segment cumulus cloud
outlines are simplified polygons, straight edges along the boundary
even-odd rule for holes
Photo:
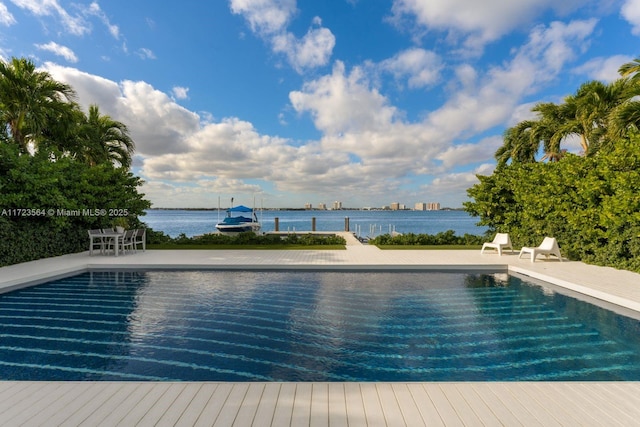
[[[625,0],[625,1],[621,9],[621,13],[622,17],[626,20],[632,25],[633,29],[632,31],[634,35],[640,35],[640,0]]]
[[[172,89],[173,96],[177,99],[187,99],[188,97],[189,88],[177,86]]]
[[[322,20],[318,17],[314,17],[311,27],[303,37],[299,38],[291,32],[287,31],[288,26],[297,9],[295,0],[230,0],[230,8],[233,14],[242,15],[250,25],[252,31],[270,43],[274,52],[284,54],[292,67],[301,74],[306,69],[326,65],[331,57],[335,42],[335,37],[329,29],[322,27]]]
[[[599,80],[605,82],[611,82],[620,78],[619,70],[620,66],[628,62],[630,62],[635,58],[625,55],[616,55],[609,57],[600,57],[594,58],[579,67],[574,68],[573,73],[586,75],[591,79]]]
[[[482,1],[472,0],[394,0],[392,9],[394,18],[397,22],[402,22],[404,18],[409,17],[420,27],[430,31],[437,30],[448,32],[452,39],[462,39],[465,46],[469,48],[482,47],[487,43],[498,39],[511,31],[531,22],[537,16],[548,10],[561,14],[585,5],[583,0],[567,0],[560,2],[553,0],[523,0],[515,1],[489,0]]]
[[[409,88],[419,88],[432,85],[438,81],[443,65],[441,58],[434,52],[425,50],[421,48],[411,48],[398,53],[392,58],[383,61],[380,65],[382,69],[391,73],[398,79],[407,78]]]
[[[0,3],[0,24],[7,26],[10,26],[16,23],[16,21],[14,17],[9,11],[4,3]]]
[[[101,112],[128,125],[136,145],[137,153],[143,156],[184,152],[189,148],[186,139],[200,128],[199,116],[178,105],[167,95],[144,82],[123,81],[119,83],[72,68],[46,62],[44,67],[55,79],[72,85],[78,96],[78,102],[87,111],[89,104],[99,104]]]
[[[48,16],[57,17],[65,29],[71,34],[81,36],[90,32],[91,28],[88,22],[83,17],[78,15],[72,16],[65,8],[61,6],[58,0],[10,0],[17,6],[28,11],[37,16]]]
[[[289,98],[295,110],[300,113],[309,112],[313,118],[316,127],[323,132],[332,135],[348,132],[359,132],[384,128],[389,125],[396,114],[396,109],[390,105],[388,100],[375,89],[371,89],[366,75],[360,67],[355,67],[347,76],[344,63],[337,61],[334,66],[332,74],[324,76],[316,80],[306,83],[301,91],[294,91],[290,93]]]
[[[262,133],[251,123],[236,116],[217,120],[192,112],[177,104],[176,99],[188,92],[177,86],[169,95],[140,80],[115,82],[70,68],[49,63],[44,66],[56,79],[69,83],[77,90],[80,104],[85,108],[91,103],[99,104],[102,112],[127,124],[137,145],[136,169],[148,183],[144,190],[158,206],[181,199],[183,206],[194,206],[186,200],[206,201],[211,193],[258,192],[266,187],[293,194],[321,195],[325,198],[348,194],[374,194],[382,199],[396,198],[420,176],[422,181],[436,177],[425,190],[434,195],[443,194],[439,201],[449,203],[446,194],[457,193],[476,182],[475,174],[465,170],[486,171],[501,140],[500,135],[491,135],[492,128],[510,121],[521,109],[520,101],[559,76],[587,41],[596,21],[577,21],[566,23],[555,23],[532,30],[526,43],[514,51],[509,61],[484,70],[464,63],[454,69],[448,100],[439,108],[424,114],[422,119],[411,121],[377,88],[369,66],[349,67],[337,60],[329,74],[317,76],[289,95],[291,106],[298,114],[309,114],[321,135],[317,140],[297,141]],[[408,81],[421,73],[407,64],[433,64],[429,54],[421,50],[412,50],[395,55],[386,65]],[[480,133],[487,135],[482,141],[475,141],[469,138]]]
[[[46,44],[37,44],[35,45],[38,49],[51,52],[56,55],[65,58],[69,62],[74,63],[78,62],[78,59],[74,52],[69,48],[65,46],[62,46],[54,42],[50,42]]]

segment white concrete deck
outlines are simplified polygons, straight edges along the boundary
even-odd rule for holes
[[[122,382],[26,382],[0,381],[0,424],[4,426],[103,425],[258,425],[271,426],[450,425],[623,425],[640,425],[640,382],[475,383],[152,383]],[[350,241],[346,250],[301,251],[150,251],[118,256],[89,256],[87,252],[0,268],[0,292],[90,269],[156,268],[293,269],[384,269],[388,270],[459,269],[510,271],[528,275],[640,312],[640,274],[571,262],[519,259],[517,253],[500,256],[470,251],[381,250]]]

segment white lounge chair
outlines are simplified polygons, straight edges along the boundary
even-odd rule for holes
[[[492,248],[496,250],[501,257],[503,248],[510,248],[513,254],[513,249],[511,241],[508,233],[497,233],[492,242],[485,242],[482,247],[481,254],[484,253],[485,248]]]
[[[559,246],[557,240],[552,237],[545,237],[542,243],[537,247],[523,247],[520,252],[519,258],[525,253],[531,253],[531,262],[533,263],[536,257],[541,254],[546,256],[546,258],[549,258],[549,255],[555,255],[562,263],[562,259]]]

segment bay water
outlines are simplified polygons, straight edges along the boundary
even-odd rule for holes
[[[466,234],[483,235],[488,228],[475,225],[480,220],[463,211],[451,210],[429,211],[418,211],[404,210],[400,211],[382,210],[265,210],[257,212],[257,216],[262,225],[262,232],[275,231],[275,219],[278,218],[280,231],[301,232],[312,230],[312,218],[315,218],[317,231],[345,231],[345,218],[348,218],[349,230],[363,237],[371,237],[395,231],[399,233],[434,234],[451,230],[460,236]],[[140,219],[154,230],[163,232],[172,237],[176,237],[182,233],[189,237],[216,232],[215,225],[225,217],[225,210],[183,210],[175,209],[169,210],[151,209]]]

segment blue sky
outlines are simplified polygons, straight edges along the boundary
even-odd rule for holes
[[[531,116],[530,108],[538,101],[559,101],[588,79],[615,80],[619,65],[640,56],[640,0],[329,0],[325,1],[267,0],[168,1],[0,0],[0,58],[28,57],[54,77],[75,87],[81,107],[97,102],[102,112],[128,125],[137,147],[133,171],[146,181],[143,191],[156,207],[217,207],[219,197],[250,205],[255,199],[267,207],[293,207],[341,200],[346,207],[383,206],[397,201],[411,207],[417,202],[440,202],[443,206],[460,207],[477,174],[490,174],[495,166],[493,157],[505,128]],[[567,147],[577,152],[579,145],[567,140]]]

